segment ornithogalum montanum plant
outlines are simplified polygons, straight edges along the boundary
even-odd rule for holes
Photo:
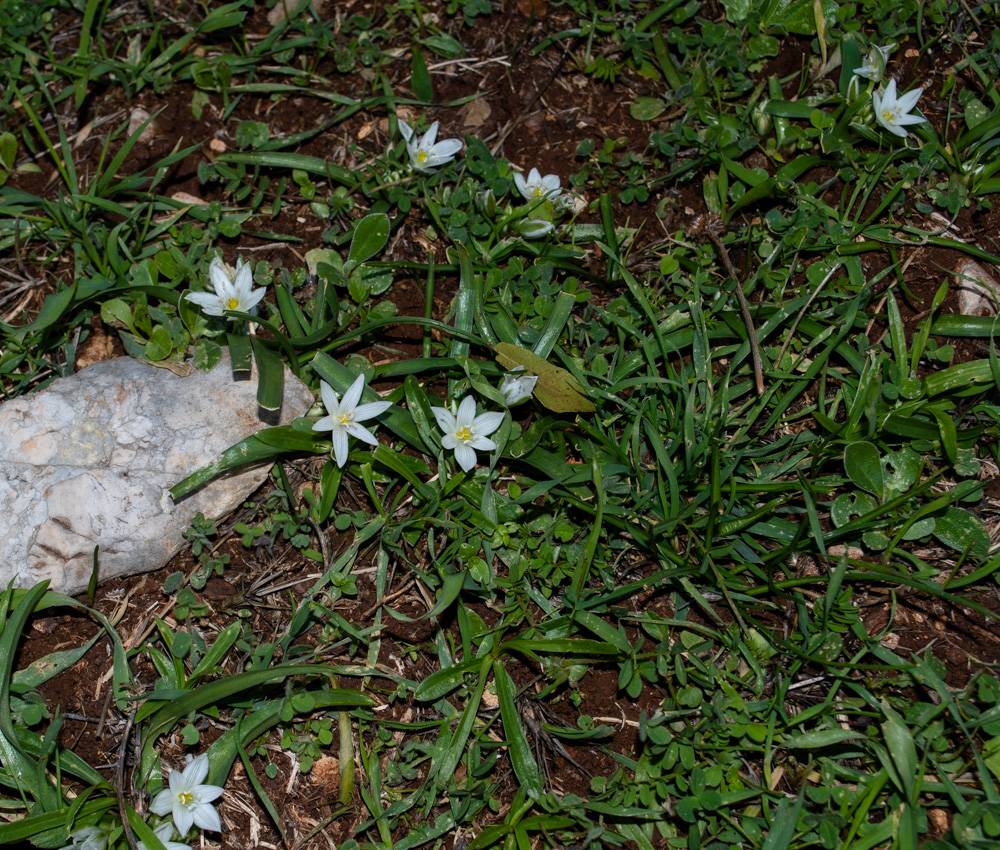
[[[448,139],[436,142],[440,122],[435,121],[423,136],[417,136],[414,130],[403,120],[399,120],[398,124],[405,141],[412,167],[418,171],[426,172],[452,161],[463,145],[463,141],[456,139]]]
[[[359,404],[365,386],[364,375],[359,375],[340,400],[329,384],[321,381],[321,396],[328,415],[318,420],[313,426],[313,430],[318,431],[331,430],[332,434],[333,454],[338,466],[343,467],[348,460],[348,436],[353,436],[371,445],[378,445],[378,441],[371,432],[360,424],[381,414],[391,406],[391,402],[382,401]]]
[[[496,443],[487,437],[501,425],[504,414],[497,412],[487,412],[476,416],[476,403],[472,396],[466,396],[458,407],[457,412],[441,407],[432,407],[437,422],[443,433],[442,447],[447,450],[454,450],[456,461],[463,470],[467,472],[474,468],[477,462],[476,450],[490,451],[496,448]]]
[[[209,772],[208,755],[202,754],[193,759],[183,771],[172,771],[168,778],[168,787],[159,792],[150,805],[150,811],[161,816],[172,815],[174,825],[181,836],[185,836],[193,826],[212,831],[221,832],[221,823],[217,812],[211,803],[223,793],[223,787],[203,783]]]
[[[199,305],[207,315],[222,316],[228,311],[255,313],[257,305],[266,293],[263,288],[253,289],[253,274],[249,263],[239,258],[235,272],[218,258],[214,258],[210,265],[210,277],[215,293],[207,293],[187,292],[185,298]],[[229,316],[230,321],[237,321],[237,317]]]
[[[895,80],[890,80],[883,93],[875,92],[872,96],[875,116],[879,123],[889,131],[900,137],[906,137],[908,133],[906,126],[926,122],[922,116],[911,114],[922,93],[923,88],[916,88],[898,97]]]

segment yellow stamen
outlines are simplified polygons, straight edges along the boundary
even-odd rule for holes
[[[420,151],[417,156],[418,163],[423,164],[427,160],[428,156],[427,151]]]
[[[338,421],[341,425],[346,426],[350,425],[354,418],[352,413],[342,413],[337,416]]]
[[[534,197],[539,198],[544,195],[544,189],[540,186],[536,186],[533,192]]]
[[[227,308],[230,310],[234,310],[238,309],[239,305],[239,300],[235,298],[230,298],[227,302]]]
[[[455,435],[457,439],[463,442],[467,442],[472,439],[473,436],[471,431],[468,427],[464,426],[457,430]]]
[[[178,799],[180,803],[184,806],[189,806],[193,803],[194,795],[189,792],[180,792],[178,795]]]

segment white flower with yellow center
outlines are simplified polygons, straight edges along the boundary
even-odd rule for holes
[[[463,399],[456,412],[443,407],[431,407],[438,425],[443,432],[442,447],[447,450],[454,450],[456,461],[463,470],[467,472],[474,468],[477,462],[476,450],[492,450],[496,448],[496,443],[487,437],[501,425],[504,414],[497,412],[488,412],[476,416],[476,403],[472,396],[468,396]]]
[[[174,825],[181,836],[187,835],[193,825],[205,830],[221,832],[221,823],[217,812],[211,803],[223,793],[223,787],[203,784],[209,773],[208,755],[202,754],[192,760],[183,771],[171,771],[168,780],[169,787],[159,792],[150,805],[150,811],[161,816],[172,815]]]
[[[255,314],[257,305],[266,293],[263,288],[253,290],[253,274],[249,264],[240,257],[235,272],[217,257],[210,264],[210,279],[216,293],[207,293],[187,292],[185,298],[199,305],[208,316],[223,316],[227,310]],[[236,317],[229,316],[230,321],[239,321]]]
[[[440,142],[436,142],[440,122],[435,121],[422,137],[418,137],[410,126],[404,121],[400,119],[398,123],[400,131],[405,140],[407,149],[413,168],[417,170],[426,172],[432,169],[451,162],[463,146],[463,141],[456,139],[448,139]]]
[[[904,137],[909,133],[904,126],[926,122],[922,116],[910,114],[922,94],[923,88],[917,88],[897,97],[897,93],[895,80],[890,80],[883,93],[873,92],[872,98],[875,117],[882,126],[897,136]]]
[[[333,455],[339,467],[344,467],[348,458],[348,435],[353,436],[371,445],[377,446],[378,442],[372,433],[359,423],[378,416],[391,406],[391,402],[382,401],[359,404],[365,386],[364,375],[359,375],[340,400],[329,384],[321,382],[321,396],[328,415],[318,420],[313,426],[314,431],[332,430]]]
[[[513,177],[516,188],[527,201],[536,201],[544,199],[553,199],[561,194],[560,179],[557,175],[551,174],[542,177],[537,168],[532,168],[529,173],[527,181],[521,173],[515,173]]]

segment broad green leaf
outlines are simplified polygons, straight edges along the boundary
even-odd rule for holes
[[[113,327],[120,327],[135,332],[132,322],[132,311],[128,304],[122,299],[114,298],[104,302],[101,306],[101,320],[106,324]]]
[[[634,119],[640,121],[650,121],[659,117],[666,110],[666,102],[661,98],[640,96],[635,98],[630,105],[630,116]]]
[[[534,392],[535,397],[549,409],[559,413],[576,412],[593,412],[597,409],[586,396],[585,391],[571,373],[561,367],[555,366],[524,348],[508,343],[499,343],[496,347],[496,359],[504,367],[512,370],[522,366],[527,374],[539,376]]]
[[[866,441],[858,441],[847,445],[844,454],[844,464],[847,475],[855,485],[875,496],[880,502],[884,499],[885,491],[884,473],[878,449],[874,444]]]
[[[145,349],[146,357],[153,362],[157,362],[163,360],[170,355],[173,347],[169,332],[161,325],[157,325],[153,330]]]
[[[380,252],[386,244],[390,230],[389,218],[384,212],[365,216],[356,226],[349,253],[348,264],[345,264],[345,271],[349,271],[347,265],[357,266]]]
[[[989,535],[981,520],[976,515],[960,508],[948,507],[943,515],[935,517],[934,536],[948,547],[960,552],[969,549],[970,554],[976,557],[986,557],[989,551],[990,543]]]

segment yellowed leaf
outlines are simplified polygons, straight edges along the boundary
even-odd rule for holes
[[[523,347],[507,343],[499,343],[496,347],[496,359],[503,367],[512,370],[522,366],[527,374],[537,375],[538,381],[534,390],[534,396],[547,408],[558,413],[581,412],[594,412],[596,408],[586,395],[585,391],[570,372],[563,368],[552,364]]]

